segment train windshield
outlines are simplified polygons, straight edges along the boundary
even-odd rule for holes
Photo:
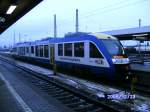
[[[124,51],[123,48],[118,40],[108,40],[110,39],[107,40],[106,39],[102,40],[102,41],[110,54],[113,56],[118,55],[124,55]]]

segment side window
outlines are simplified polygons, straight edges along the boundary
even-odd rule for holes
[[[18,47],[18,54],[21,55],[21,47]]]
[[[63,44],[58,44],[58,56],[63,56]]]
[[[20,56],[21,54],[21,47],[17,47],[17,49],[16,54],[17,52]]]
[[[23,55],[23,47],[20,47],[20,55]]]
[[[25,47],[22,47],[23,51],[22,50],[22,55],[25,55]]]
[[[25,47],[22,47],[22,51],[23,49],[22,54],[23,55],[25,55]]]
[[[103,56],[102,55],[94,44],[90,42],[90,58],[103,58]]]
[[[63,55],[68,56],[72,56],[72,43],[65,43],[64,46],[64,52],[65,54]]]
[[[17,47],[13,48],[13,52],[16,53],[17,52],[17,48],[15,48]]]
[[[40,50],[40,57],[43,57],[43,45],[41,45],[39,46]]]
[[[23,55],[23,47],[19,47],[19,55]]]
[[[44,55],[47,59],[48,57],[48,45],[44,45]]]
[[[35,47],[36,55],[37,57],[38,55],[38,46]]]
[[[26,53],[29,53],[29,47],[26,47]]]
[[[84,42],[80,42],[78,43],[74,43],[74,56],[77,57],[84,57]]]
[[[34,46],[31,46],[31,53],[34,54]]]

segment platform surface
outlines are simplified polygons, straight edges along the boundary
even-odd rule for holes
[[[21,76],[21,75],[25,75],[27,74],[20,71],[20,70],[4,62],[1,62],[0,60],[0,112],[72,112],[72,110],[71,110],[54,98],[45,93],[29,83],[28,83],[27,79]]]
[[[0,78],[0,111],[3,112],[23,112],[23,111],[19,104],[18,103],[12,95],[8,89],[5,84],[5,82],[3,82]]]

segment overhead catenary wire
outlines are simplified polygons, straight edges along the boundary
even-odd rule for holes
[[[115,10],[123,8],[127,6],[129,6],[127,7],[134,5],[135,6],[137,4],[142,3],[140,2],[144,3],[146,1],[150,1],[148,0],[137,0],[137,1],[129,3],[130,2],[125,2],[128,4],[115,5],[115,7],[110,7],[110,10],[109,8],[105,10],[100,10],[97,12],[93,12],[93,14],[85,15],[87,16],[83,16],[80,18],[85,18],[95,15],[99,13],[103,13],[103,14],[107,12],[117,11]]]
[[[127,7],[125,6],[130,6],[134,5],[134,6],[142,2],[143,3],[147,1],[150,1],[148,0],[137,0],[133,2],[129,1],[130,2],[121,2],[123,1],[115,3],[114,3],[110,5],[106,6],[102,8],[97,9],[89,12],[88,15],[84,15],[82,14],[78,17],[80,17],[80,21],[87,20],[85,21],[89,20],[86,18],[89,17],[87,18],[94,17],[92,16],[100,13],[102,14],[107,13],[118,10],[119,9]],[[66,27],[66,23],[69,24],[70,23],[71,25],[74,20],[67,20],[66,18],[66,22],[64,22],[57,24],[60,26],[58,27],[63,27],[65,25]]]
[[[123,4],[123,2],[120,2],[119,0],[119,2],[111,4],[107,6],[105,6],[101,8],[95,9],[91,11],[87,12],[86,13],[90,14],[97,11],[101,11],[105,9],[107,9],[111,7],[116,6],[116,4],[120,5],[118,4]],[[83,18],[87,16],[87,14],[81,14],[80,17],[84,17]],[[69,20],[71,22],[74,20]],[[123,1],[125,0],[121,0]],[[67,20],[67,22],[68,22],[68,21]]]

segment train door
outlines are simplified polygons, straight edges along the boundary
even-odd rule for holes
[[[55,59],[55,48],[54,44],[50,44],[50,64],[53,65],[54,65],[55,61],[54,63]]]

